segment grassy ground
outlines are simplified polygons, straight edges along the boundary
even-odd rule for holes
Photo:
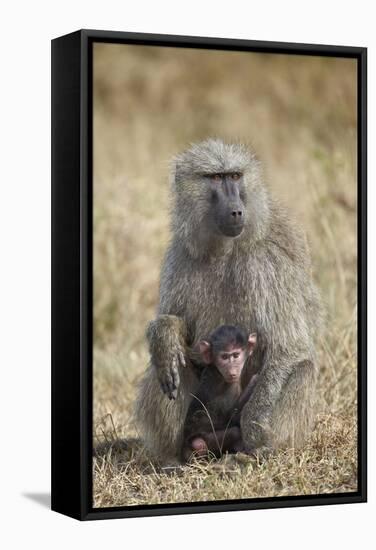
[[[94,461],[94,506],[104,506],[356,491],[356,392],[357,375],[356,352],[356,66],[353,60],[137,47],[99,44],[95,46],[94,69],[95,88],[94,109],[94,309],[95,331],[94,368],[94,438],[97,451]],[[315,279],[321,290],[328,312],[328,326],[318,348],[320,370],[316,427],[306,446],[300,451],[286,450],[261,465],[242,455],[227,457],[204,465],[197,462],[174,473],[162,471],[149,461],[143,446],[129,438],[138,438],[131,415],[137,384],[148,361],[144,332],[146,324],[154,316],[157,298],[160,263],[168,241],[168,159],[189,143],[212,135],[243,140],[253,145],[266,166],[266,179],[274,194],[287,204],[306,229],[311,246]]]

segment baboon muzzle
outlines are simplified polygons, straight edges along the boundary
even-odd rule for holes
[[[241,204],[237,204],[235,205],[231,205],[220,219],[218,225],[219,229],[225,236],[234,237],[240,235],[243,229],[244,225],[244,213],[243,208]]]
[[[216,202],[217,211],[216,220],[218,228],[223,235],[230,237],[235,237],[241,234],[244,226],[245,214],[244,205],[240,198],[238,186],[234,182],[230,182],[225,178],[220,190],[217,191]]]

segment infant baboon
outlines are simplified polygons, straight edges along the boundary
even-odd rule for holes
[[[262,178],[260,164],[253,153],[244,145],[224,142],[218,139],[210,139],[194,145],[175,158],[172,170],[172,236],[162,268],[160,286],[160,300],[156,318],[150,324],[147,331],[151,361],[141,384],[136,406],[138,428],[148,449],[164,463],[175,463],[181,456],[184,422],[191,398],[199,385],[199,371],[192,367],[187,355],[187,348],[195,348],[200,338],[222,324],[232,324],[244,327],[248,334],[257,333],[258,344],[252,359],[252,368],[259,374],[251,397],[241,411],[240,428],[245,447],[250,452],[257,449],[261,453],[284,446],[299,446],[310,430],[316,381],[315,338],[321,319],[320,299],[312,281],[310,258],[305,236],[279,204],[271,198]]]
[[[241,437],[240,426],[240,412],[244,404],[249,398],[258,376],[247,377],[244,367],[247,360],[252,354],[256,344],[256,334],[247,335],[245,331],[236,326],[224,325],[215,330],[207,340],[199,341],[198,348],[203,361],[207,365],[200,378],[200,385],[192,400],[187,413],[184,426],[184,440],[182,452],[183,461],[188,462],[191,456],[207,456],[209,452],[217,456],[221,456],[223,452],[237,452],[244,451],[244,445]]]

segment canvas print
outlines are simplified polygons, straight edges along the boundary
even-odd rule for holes
[[[93,506],[97,508],[350,493],[358,491],[357,450],[357,59],[331,56],[278,54],[93,42]]]

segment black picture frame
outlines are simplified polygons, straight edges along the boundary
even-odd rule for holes
[[[82,520],[178,514],[362,502],[367,500],[367,415],[366,374],[367,351],[367,279],[366,190],[367,168],[367,48],[356,47],[271,42],[89,30],[81,30],[52,40],[52,510]],[[92,508],[92,376],[93,275],[92,258],[93,231],[92,148],[92,108],[93,45],[100,42],[258,52],[347,57],[357,59],[358,97],[358,347],[358,492],[350,493],[206,502],[103,508]]]

